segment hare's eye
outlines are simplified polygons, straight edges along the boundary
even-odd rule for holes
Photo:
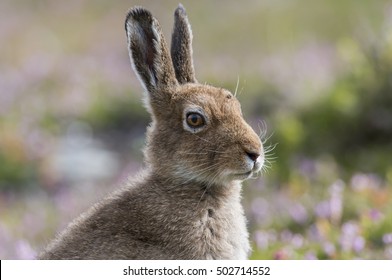
[[[188,113],[186,117],[186,121],[189,126],[193,128],[198,128],[204,125],[205,123],[204,117],[201,114],[197,113]]]

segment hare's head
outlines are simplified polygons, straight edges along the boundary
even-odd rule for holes
[[[125,25],[127,34],[130,57],[134,69],[146,90],[146,102],[148,109],[152,116],[152,123],[149,128],[146,152],[146,158],[151,167],[165,175],[187,180],[194,180],[209,184],[246,179],[259,172],[264,162],[263,146],[258,136],[246,122],[243,118],[239,101],[228,90],[198,83],[195,77],[192,56],[192,32],[184,9],[180,4],[175,13],[175,21],[172,37],[171,54],[168,50],[158,22],[149,11],[139,7],[131,9],[127,16]]]

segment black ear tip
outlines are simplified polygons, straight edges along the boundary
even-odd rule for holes
[[[132,17],[136,19],[150,17],[152,17],[151,13],[147,10],[144,8],[140,6],[135,6],[128,11],[127,18]]]
[[[143,21],[145,20],[152,21],[152,15],[149,11],[144,8],[139,6],[135,6],[129,10],[126,16],[125,23],[125,27],[127,30],[127,24],[130,20],[137,21]]]
[[[175,11],[175,15],[178,16],[186,16],[186,11],[184,7],[180,2],[176,10]]]

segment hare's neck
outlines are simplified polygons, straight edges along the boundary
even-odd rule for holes
[[[165,193],[173,197],[177,197],[183,199],[187,198],[191,200],[203,201],[207,199],[218,199],[216,200],[235,198],[240,198],[241,189],[241,185],[242,185],[240,181],[234,181],[222,183],[216,183],[212,184],[196,180],[183,180],[176,178],[161,176],[152,173],[150,178],[153,180],[153,184],[161,189]]]

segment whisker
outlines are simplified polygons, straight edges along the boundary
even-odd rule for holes
[[[263,166],[262,171],[264,173],[268,173],[271,169],[271,167],[269,166]]]
[[[234,94],[235,98],[237,95],[237,94],[239,83],[239,76],[237,76],[237,82]]]
[[[226,153],[222,151],[212,150],[206,149],[205,151],[213,152],[216,153],[220,154],[224,154]]]
[[[182,183],[185,184],[197,178],[197,177],[201,177],[203,176],[210,171],[217,167],[220,163],[219,162],[214,164],[213,164],[203,168],[199,170],[189,172],[189,175],[194,175],[189,177],[191,178]],[[208,164],[210,163],[205,163],[198,166],[196,166],[196,168],[206,166],[204,165]]]
[[[198,172],[204,171],[204,169],[211,169],[217,167],[215,166],[219,166],[220,163],[218,162],[216,163],[215,163],[211,165],[210,166],[208,162],[207,164],[208,166],[201,170],[198,170]]]
[[[243,91],[244,88],[242,86],[238,94],[239,95],[241,95]]]
[[[217,177],[218,177],[219,173],[220,172],[215,172],[212,178],[209,179],[209,183],[206,187],[200,198],[198,203],[197,206],[198,207],[202,199],[207,191],[212,185]]]
[[[190,155],[206,155],[209,153],[203,152],[191,152],[193,153],[189,152],[181,152],[181,154]]]
[[[259,136],[260,139],[264,139],[265,136],[267,132],[267,125],[265,121],[264,120],[260,120],[258,124],[259,132],[258,136]]]
[[[278,145],[278,143],[274,143],[276,144],[271,144],[265,147],[264,149],[264,153],[267,154],[273,151]]]
[[[195,137],[208,143],[212,143],[212,142],[199,136],[195,134],[193,134]]]

